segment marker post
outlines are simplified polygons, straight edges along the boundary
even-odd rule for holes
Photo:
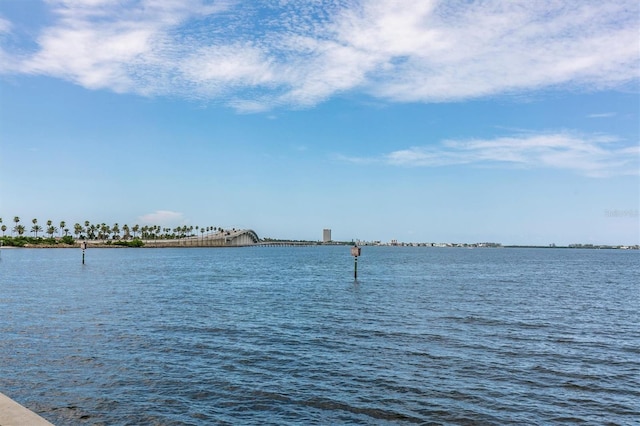
[[[85,251],[87,247],[87,243],[84,241],[83,240],[80,244],[80,246],[82,250],[82,263],[84,266],[85,262]]]
[[[357,280],[357,270],[358,258],[361,254],[361,248],[357,246],[355,246],[351,248],[351,255],[354,256],[354,279]]]

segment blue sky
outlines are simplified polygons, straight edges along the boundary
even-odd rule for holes
[[[251,228],[264,237],[320,240],[323,228],[332,228],[334,239],[421,242],[501,242],[507,244],[640,244],[640,41],[640,6],[637,1],[511,1],[342,1],[78,0],[0,0],[0,215],[7,224],[13,218],[77,222],[213,226]]]

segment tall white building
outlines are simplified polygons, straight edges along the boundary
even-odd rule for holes
[[[331,241],[331,229],[323,229],[323,242],[326,243]]]

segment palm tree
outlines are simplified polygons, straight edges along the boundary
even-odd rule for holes
[[[120,239],[120,231],[118,223],[114,223],[114,224],[111,230],[111,231],[115,240],[117,235],[117,239]]]
[[[20,218],[17,216],[15,216],[13,220],[15,223],[15,225],[12,231],[12,236],[13,234],[13,232],[16,231],[17,228],[20,221]]]
[[[96,233],[97,227],[95,224],[91,224],[87,230],[88,238],[90,232],[90,239],[96,239]]]
[[[130,229],[128,225],[126,224],[124,224],[122,228],[122,229],[124,233],[123,239],[128,240],[130,237]]]
[[[108,239],[109,235],[111,232],[110,227],[104,223],[102,223],[99,228],[101,237],[106,241]]]
[[[35,237],[37,240],[38,236],[38,232],[42,231],[43,229],[42,227],[36,224],[34,224],[31,229],[32,230],[30,231],[35,233]]]
[[[204,245],[204,238],[205,228],[200,228],[201,236],[202,236],[201,241],[202,239],[202,245]]]
[[[51,224],[53,224],[52,220],[47,220],[47,233],[50,234],[50,238],[53,238],[53,236],[51,232],[50,232],[53,226],[54,230],[56,228]]]
[[[41,231],[41,227],[38,227],[37,222],[39,221],[35,218],[31,220],[33,225],[31,231],[34,232],[35,232],[35,238],[37,238],[37,233],[40,229]]]
[[[55,226],[51,225],[49,225],[47,229],[47,232],[50,236],[50,238],[53,238],[53,234],[57,231],[57,228]],[[51,221],[48,221],[48,223],[51,223]]]
[[[17,225],[14,227],[14,231],[18,233],[19,236],[21,236],[23,235],[25,231],[25,227],[22,225]]]
[[[59,223],[60,228],[59,228],[61,232],[63,231],[66,225],[66,222],[64,221],[60,221],[60,225]]]
[[[76,236],[76,238],[79,238],[79,236],[83,231],[84,230],[81,224],[79,223],[75,223],[74,226],[74,233]]]
[[[136,225],[134,225],[131,229],[134,234],[134,240],[136,237],[137,232],[139,232],[140,228],[140,227],[137,223]]]
[[[5,236],[5,232],[7,228],[7,226],[3,224],[0,228],[2,230],[3,236],[3,237]]]

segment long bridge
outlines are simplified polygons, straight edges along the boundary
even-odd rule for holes
[[[147,239],[143,240],[147,247],[235,247],[252,246],[261,242],[258,236],[252,229],[244,229],[236,230],[232,230],[198,236],[197,235],[174,239]]]
[[[159,238],[146,238],[142,240],[146,247],[242,247],[253,246],[260,247],[311,246],[318,245],[319,243],[308,241],[269,240],[265,241],[260,240],[256,232],[250,229],[235,229],[211,234],[194,235],[186,237],[169,239]],[[102,246],[106,243],[101,240],[88,240],[87,243],[91,246]]]

